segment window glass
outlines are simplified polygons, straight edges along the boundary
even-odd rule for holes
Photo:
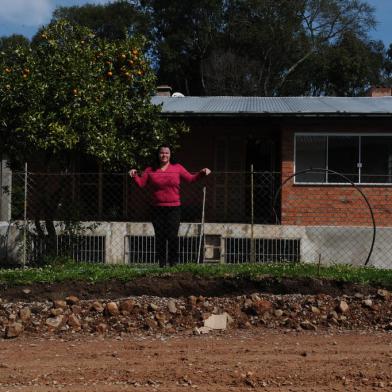
[[[362,183],[392,183],[392,136],[361,136],[361,162],[362,160],[361,179]]]
[[[359,136],[328,136],[328,168],[341,174],[342,174],[355,183],[359,181],[358,171],[359,153]],[[347,182],[346,180],[337,175],[329,173],[328,176],[328,183],[338,183]]]
[[[296,135],[296,155],[295,170],[298,172],[311,168],[326,168],[326,154],[327,138],[326,136],[304,135]],[[297,182],[313,182],[324,183],[326,180],[326,176],[325,172],[310,172],[297,175],[295,181]]]

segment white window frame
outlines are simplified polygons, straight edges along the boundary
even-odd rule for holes
[[[366,136],[392,137],[392,133],[372,133],[366,132],[362,133],[340,132],[294,132],[294,160],[293,165],[294,169],[294,173],[296,173],[297,140],[297,136],[327,136],[326,157],[326,169],[328,169],[328,148],[329,144],[328,140],[328,136],[355,136],[359,137],[359,154],[358,156],[359,162],[357,162],[358,176],[359,182],[354,182],[355,185],[381,186],[386,187],[391,187],[392,183],[367,183],[361,182],[362,167],[361,146],[362,146],[361,141],[362,143],[361,136]],[[297,182],[296,176],[294,176],[294,185],[310,185],[331,186],[329,185],[338,186],[345,186],[350,185],[350,183],[334,182],[328,182],[328,172],[326,172],[326,182]]]

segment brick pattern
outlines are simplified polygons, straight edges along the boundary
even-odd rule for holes
[[[365,200],[357,189],[350,185],[341,185],[337,186],[327,185],[294,185],[293,178],[282,187],[282,213],[281,218],[282,224],[292,225],[331,226],[372,226],[371,214]],[[386,186],[360,186],[361,191],[366,195],[373,211],[377,227],[392,226],[392,187]],[[282,183],[294,173],[294,131],[285,129],[282,133]]]

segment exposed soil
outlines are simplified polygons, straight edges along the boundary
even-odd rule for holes
[[[114,281],[96,284],[80,282],[7,287],[0,286],[0,391],[44,392],[61,390],[70,392],[159,391],[173,392],[191,390],[216,392],[257,390],[271,392],[392,391],[392,293],[381,288],[317,279],[280,279],[265,277],[255,280],[226,278],[222,279],[195,278],[192,274],[177,274],[161,277],[140,278],[128,282]],[[228,328],[201,332],[212,315],[223,316]]]
[[[376,287],[367,286],[324,279],[304,278],[275,278],[266,276],[256,280],[233,278],[208,278],[196,277],[189,273],[169,275],[162,277],[144,277],[125,282],[115,280],[102,283],[91,283],[78,281],[48,284],[33,284],[26,286],[14,286],[0,285],[0,298],[10,301],[41,301],[65,298],[70,295],[75,295],[84,300],[97,298],[101,299],[145,295],[176,298],[193,295],[212,296],[216,297],[233,296],[262,292],[272,294],[292,294],[299,293],[305,295],[311,295],[324,294],[332,296],[351,295],[358,293],[369,296],[377,291]],[[24,289],[30,289],[29,293],[25,294]]]
[[[365,335],[351,332],[342,334],[300,332],[281,333],[276,331],[255,329],[250,331],[239,330],[218,334],[198,336],[174,336],[170,338],[144,338],[126,337],[122,338],[86,337],[80,340],[73,338],[63,340],[56,338],[52,340],[27,337],[16,340],[2,341],[0,345],[0,391],[44,392],[61,390],[70,392],[159,391],[248,391],[252,390],[272,392],[349,391],[392,391],[392,378],[390,370],[392,365],[392,335],[387,333],[372,333]]]

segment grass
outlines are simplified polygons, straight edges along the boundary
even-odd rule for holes
[[[219,265],[200,265],[194,264],[178,265],[174,267],[162,269],[155,266],[136,266],[80,263],[66,262],[62,264],[53,264],[38,268],[0,269],[0,284],[10,286],[40,283],[71,282],[76,280],[90,282],[103,282],[111,280],[118,280],[125,281],[146,276],[165,276],[169,274],[186,273],[201,277],[230,278],[244,278],[257,280],[267,275],[278,279],[283,277],[296,278],[313,278],[330,279],[338,281],[374,285],[388,287],[392,287],[392,270],[386,270],[369,267],[358,267],[346,265],[318,266],[314,264],[294,263],[255,264]]]

